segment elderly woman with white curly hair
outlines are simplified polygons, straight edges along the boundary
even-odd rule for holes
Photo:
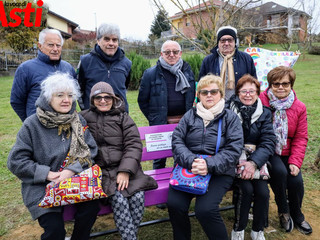
[[[40,239],[64,240],[66,234],[61,207],[47,208],[42,208],[38,207],[39,202],[41,201],[45,194],[46,185],[51,182],[58,183],[71,176],[86,169],[93,164],[92,159],[97,153],[97,146],[91,134],[86,128],[86,121],[75,111],[76,105],[76,99],[80,96],[79,87],[77,83],[70,75],[58,72],[51,75],[44,80],[41,85],[41,93],[36,102],[36,113],[27,118],[23,124],[17,135],[16,141],[8,157],[7,165],[10,171],[18,177],[21,181],[21,190],[24,203],[30,212],[33,219],[38,220],[39,225],[45,230]],[[74,228],[71,239],[76,240],[82,240],[89,239],[91,228],[95,222],[99,207],[98,200],[75,204],[77,211],[75,218]],[[59,171],[67,155],[69,153],[69,159],[63,170]]]

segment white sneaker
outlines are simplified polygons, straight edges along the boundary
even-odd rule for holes
[[[261,231],[257,232],[252,230],[251,232],[251,236],[252,240],[265,240],[264,233],[265,232]]]
[[[244,240],[244,230],[240,231],[236,231],[232,230],[231,235],[231,240]]]

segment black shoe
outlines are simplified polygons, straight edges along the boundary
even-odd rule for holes
[[[281,227],[285,229],[287,233],[292,231],[294,226],[293,221],[289,213],[281,213],[283,214],[279,214],[279,218]]]
[[[156,206],[156,207],[163,210],[164,208],[165,210],[167,206],[165,205],[167,204],[159,204],[157,205]]]
[[[297,229],[298,230],[302,233],[306,235],[308,235],[312,233],[312,228],[308,222],[304,220],[304,221],[299,224],[296,223],[295,226]]]

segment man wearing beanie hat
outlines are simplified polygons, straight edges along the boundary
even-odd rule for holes
[[[217,34],[217,46],[211,50],[211,54],[204,58],[200,70],[199,75],[199,79],[203,76],[209,73],[219,76],[223,79],[223,81],[225,88],[225,99],[228,100],[235,92],[235,87],[239,79],[245,74],[249,74],[256,78],[256,71],[253,60],[249,54],[239,51],[236,45],[237,37],[237,31],[234,27],[230,26],[223,26],[218,29]]]
[[[117,95],[121,96],[125,103],[125,107],[127,112],[129,111],[128,103],[126,97],[127,88],[129,84],[132,63],[125,55],[124,51],[119,47],[120,35],[120,30],[118,26],[114,24],[102,23],[97,30],[97,42],[92,51],[89,53],[80,57],[80,61],[78,65],[78,79],[81,90],[82,96],[79,100],[79,105],[82,110],[90,108],[90,92],[93,85],[101,81],[108,83],[111,85]]]

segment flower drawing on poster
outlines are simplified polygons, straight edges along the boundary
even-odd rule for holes
[[[293,67],[297,60],[298,60],[300,53],[296,52],[288,51],[272,51],[261,48],[251,47],[252,48],[247,48],[243,51],[250,55],[254,61],[254,62],[256,69],[258,81],[260,82],[261,87],[261,91],[263,91],[268,87],[267,76],[268,72],[272,69],[278,66],[282,66]]]

